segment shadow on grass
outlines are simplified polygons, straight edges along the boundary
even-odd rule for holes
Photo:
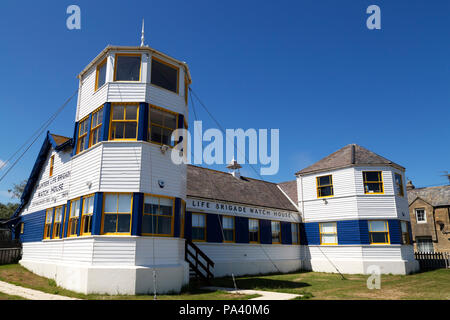
[[[236,280],[236,283],[239,289],[262,289],[266,290],[277,289],[298,289],[308,287],[311,285],[304,282],[300,282],[281,280],[265,278],[255,277],[251,278],[241,278]],[[227,277],[225,278],[220,278],[214,279],[213,284],[214,286],[227,287],[233,288],[234,284],[232,278]]]

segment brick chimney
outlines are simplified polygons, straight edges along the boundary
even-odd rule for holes
[[[410,179],[409,181],[408,179],[406,187],[407,191],[409,191],[415,189],[415,187]]]

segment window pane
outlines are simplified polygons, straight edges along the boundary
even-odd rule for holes
[[[155,142],[162,143],[162,128],[157,126],[152,126],[151,128],[151,132],[150,137],[151,135],[151,141]]]
[[[171,141],[172,130],[171,130],[164,128],[162,130],[162,144],[169,145],[173,145],[173,143]]]
[[[387,233],[383,232],[372,232],[371,235],[372,243],[386,243],[388,242]]]
[[[163,234],[167,235],[168,233],[170,236],[171,232],[171,220],[173,220],[169,217],[166,217],[158,216],[157,223],[157,233],[159,234]]]
[[[119,199],[118,212],[131,212],[131,194],[119,194]]]
[[[152,108],[151,110],[150,108],[150,122],[153,124],[157,124],[162,126],[163,125],[164,117],[163,112],[160,110]]]
[[[319,187],[319,196],[326,197],[324,196],[329,196],[333,195],[333,191],[331,190],[333,190],[331,186],[326,186],[328,187]]]
[[[195,240],[204,240],[205,238],[205,230],[201,228],[193,228],[192,231],[192,239]]]
[[[385,221],[370,221],[370,226],[369,230],[373,232],[373,231],[384,232],[386,231],[387,233],[387,226]]]
[[[118,223],[117,232],[130,232],[130,219],[131,215],[127,214],[118,214]]]
[[[172,216],[173,212],[172,205],[165,205],[161,204],[160,207],[159,214],[161,215]]]
[[[258,229],[259,225],[258,220],[251,220],[250,218],[249,223],[249,230],[258,231]]]
[[[122,105],[114,105],[113,108],[113,120],[123,120],[124,118],[124,111],[125,107]]]
[[[99,67],[98,72],[97,87],[99,88],[105,83],[106,79],[106,69],[107,63],[104,63],[103,65]]]
[[[382,187],[381,183],[366,183],[365,186],[365,192],[368,193],[378,193],[382,192]]]
[[[336,244],[337,242],[337,238],[335,234],[322,234],[321,237],[321,243],[324,244]]]
[[[223,217],[223,228],[226,229],[234,229],[234,219],[231,217]]]
[[[103,118],[103,109],[100,109],[98,112],[97,123],[96,125],[102,124]]]
[[[322,223],[321,226],[321,232],[324,233],[335,233],[336,231],[336,224],[334,223]]]
[[[250,232],[249,235],[249,241],[252,242],[258,242],[258,232]]]
[[[125,132],[124,137],[126,139],[136,139],[137,135],[137,123],[133,122],[131,123],[126,123],[124,124],[125,128]]]
[[[177,122],[176,124],[177,116],[175,115],[170,113],[166,113],[164,121],[164,126],[172,129],[176,129],[177,127]]]
[[[177,92],[178,73],[177,69],[171,67],[152,58],[151,77],[151,83],[157,85],[173,92]]]
[[[84,216],[83,229],[83,233],[91,233],[91,224],[92,216],[90,215],[86,215],[88,216]]]
[[[105,194],[105,206],[104,211],[107,212],[117,212],[117,194]]]
[[[381,181],[381,172],[375,171],[377,172],[364,172],[365,177],[364,181],[368,181],[372,182],[377,181]]]
[[[116,69],[116,74],[115,81],[139,81],[140,76],[140,72],[141,56],[122,56],[118,55],[116,61],[117,64]]]
[[[322,177],[318,177],[319,185],[320,186],[327,185],[331,184],[330,178],[332,177],[330,176],[324,176]]]
[[[137,105],[127,105],[126,108],[126,120],[137,120],[137,112],[138,108]]]
[[[142,222],[142,233],[144,233],[155,234],[156,232],[157,220],[156,222],[157,218],[156,216],[147,215],[143,215]]]
[[[233,230],[224,230],[224,241],[234,241],[234,234]]]
[[[193,214],[192,217],[192,226],[195,227],[204,227],[205,225],[205,217],[206,216],[202,215]]]
[[[51,223],[53,218],[52,215],[53,217],[53,210],[51,209],[49,210],[47,210],[46,213],[46,223]]]
[[[116,232],[117,216],[119,215],[115,214],[105,214],[104,217],[104,233],[114,233]]]
[[[408,232],[407,222],[403,221],[401,221],[401,228],[402,232],[406,233],[407,232]]]
[[[271,222],[272,232],[277,231],[281,230],[280,229],[280,223],[278,222],[273,221]]]
[[[113,139],[123,139],[124,137],[124,123],[118,122],[120,123],[113,123],[112,127],[113,133]]]

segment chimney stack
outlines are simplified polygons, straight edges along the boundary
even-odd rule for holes
[[[415,189],[415,186],[413,185],[411,180],[408,180],[407,183],[406,187],[407,191],[409,191]]]

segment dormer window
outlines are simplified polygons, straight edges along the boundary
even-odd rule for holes
[[[116,54],[115,65],[114,81],[140,81],[141,59],[141,54]]]
[[[317,183],[317,197],[320,198],[325,197],[329,197],[333,196],[333,190],[332,175],[328,175],[326,176],[317,177],[316,179]]]
[[[178,78],[179,70],[178,68],[167,63],[163,61],[153,57],[151,67],[151,84],[155,85],[173,92],[178,94]]]
[[[105,59],[97,66],[96,75],[96,81],[95,90],[96,90],[105,84],[106,80],[106,75],[107,59]]]

